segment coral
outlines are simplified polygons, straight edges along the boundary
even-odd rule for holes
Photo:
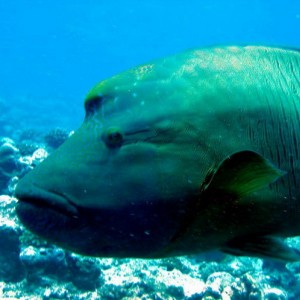
[[[5,195],[1,195],[0,198],[0,239],[1,243],[0,252],[0,281],[2,280],[6,282],[16,282],[22,280],[24,276],[24,271],[23,266],[19,260],[20,246],[19,238],[21,231],[20,227],[17,222],[14,207],[15,209],[16,199]]]
[[[22,141],[27,141],[32,142],[30,141],[36,140],[36,138],[38,135],[37,131],[34,129],[26,129],[22,131],[21,132],[19,136],[19,140]]]
[[[20,155],[19,151],[15,146],[14,142],[11,139],[7,138],[2,138],[0,141],[0,191],[4,192],[7,190],[7,186],[11,177],[18,175],[20,173],[21,167],[19,160]]]
[[[35,166],[39,164],[48,156],[48,152],[44,149],[42,148],[37,149],[32,155],[31,158],[31,162],[33,166]]]
[[[191,266],[186,265],[181,259],[177,258],[173,258],[169,259],[167,258],[163,260],[162,259],[161,267],[165,267],[167,271],[171,271],[175,269],[180,270],[181,273],[184,274],[189,274],[191,270],[190,267]]]
[[[33,154],[39,147],[39,145],[34,143],[26,142],[22,142],[17,145],[17,146],[20,152],[21,156],[29,156]]]
[[[17,184],[19,180],[20,179],[16,176],[15,176],[11,178],[10,179],[8,182],[7,186],[7,190],[9,194],[9,195],[13,195]]]
[[[45,240],[41,239],[36,235],[32,234],[31,232],[26,229],[24,229],[21,234],[19,239],[22,245],[22,247],[34,246],[35,247],[44,247],[48,245],[48,244]]]
[[[45,247],[36,248],[38,247],[28,246],[30,247],[23,248],[20,254],[20,259],[26,270],[26,279],[30,284],[47,285],[55,278],[58,280],[68,280],[67,264],[65,258],[65,253],[62,249],[55,247],[51,247],[43,248]]]
[[[19,234],[17,230],[11,227],[4,225],[0,225],[0,238],[1,242],[0,253],[0,266],[1,264],[0,273],[0,280],[11,282],[15,282],[19,281],[23,279],[25,274],[24,272],[24,268],[19,259],[20,247],[19,238],[18,240]]]
[[[101,272],[99,267],[95,260],[88,258],[83,258],[74,254],[70,254],[66,256],[68,268],[71,275],[71,280],[76,287],[81,290],[93,290],[99,286],[102,281],[100,276]]]
[[[15,212],[15,207],[17,202],[17,198],[11,197],[7,195],[0,195],[0,224],[2,222],[10,227],[14,229],[19,229],[20,227],[18,219]]]
[[[277,288],[269,288],[264,290],[264,300],[285,300],[287,299],[287,295],[286,292]]]
[[[66,131],[62,129],[57,128],[57,129],[52,130],[46,135],[45,135],[44,139],[47,145],[47,146],[51,147],[55,149],[59,147],[62,143],[64,143],[69,136],[69,133]]]
[[[35,150],[31,156],[24,156],[20,157],[19,162],[19,163],[21,166],[21,170],[18,177],[22,177],[28,172],[34,168],[34,167],[40,163],[48,156],[48,152],[46,150],[42,148],[37,148],[39,149]]]
[[[11,177],[15,175],[18,170],[18,164],[19,150],[17,149],[12,141],[8,139],[2,139],[0,142],[0,173],[5,176],[7,177]]]

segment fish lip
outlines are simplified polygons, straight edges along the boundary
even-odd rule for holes
[[[31,183],[31,186],[26,188],[23,192],[17,187],[15,192],[15,196],[19,202],[27,204],[38,208],[51,209],[58,212],[63,214],[69,217],[77,218],[79,214],[78,208],[77,207],[66,194],[63,194],[56,191],[52,191],[42,188],[35,183]]]

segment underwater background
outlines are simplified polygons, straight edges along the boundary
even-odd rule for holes
[[[300,48],[300,0],[273,1],[269,0],[236,1],[181,1],[177,0],[127,1],[74,0],[56,1],[19,0],[5,1],[0,2],[0,207],[0,299],[211,299],[300,299],[300,263],[282,263],[252,258],[211,253],[204,255],[158,260],[102,259],[83,257],[63,250],[38,239],[23,228],[16,218],[14,208],[17,200],[12,197],[16,181],[55,150],[82,121],[84,116],[83,100],[90,88],[99,81],[136,65],[188,49],[216,45],[262,45]],[[296,238],[288,241],[299,249],[300,241]]]

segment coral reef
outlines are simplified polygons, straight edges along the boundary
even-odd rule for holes
[[[20,170],[20,165],[18,162],[19,155],[19,151],[15,146],[14,142],[11,139],[7,138],[2,138],[0,141],[0,191],[4,191],[11,177],[15,176]]]
[[[23,279],[24,273],[24,269],[19,259],[20,248],[20,244],[19,237],[21,233],[21,229],[16,216],[14,210],[17,200],[8,196],[2,195],[0,198],[0,238],[1,242],[0,253],[0,281],[9,282],[17,282]]]
[[[14,176],[18,168],[17,159],[19,155],[19,151],[15,146],[13,141],[7,138],[2,138],[0,141],[0,171],[4,176],[9,177]]]
[[[42,161],[48,156],[48,152],[44,148],[40,148],[37,144],[33,142],[27,142],[25,145],[25,141],[20,142],[17,147],[16,142],[6,137],[0,138],[0,193],[2,194],[6,193],[12,195],[15,187],[20,177],[22,177],[29,171]]]
[[[55,149],[59,147],[69,136],[69,133],[62,129],[58,128],[53,130],[52,130],[46,134],[44,138],[47,146],[51,147]]]
[[[38,144],[34,144],[29,142],[21,142],[23,143],[19,143],[17,146],[22,157],[23,156],[29,156],[33,154],[38,148],[39,150],[39,146]]]

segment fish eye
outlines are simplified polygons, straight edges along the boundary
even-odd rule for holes
[[[123,142],[123,135],[119,129],[117,128],[109,128],[104,134],[102,137],[103,140],[107,146],[107,147],[112,148],[118,148],[122,146]]]
[[[97,95],[86,99],[85,104],[85,109],[87,114],[91,114],[97,111],[102,103],[103,101],[103,96],[101,95]]]

